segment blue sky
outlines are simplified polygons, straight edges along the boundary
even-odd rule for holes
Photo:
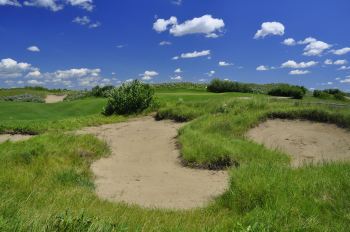
[[[310,88],[340,88],[350,92],[350,2],[346,0],[283,0],[253,0],[139,0],[117,1],[84,0],[0,0],[0,87],[8,88],[17,86],[36,85],[58,88],[90,88],[95,85],[117,84],[137,78],[147,82],[172,82],[181,81],[204,82],[217,78],[246,82],[264,83],[281,82],[304,85]]]

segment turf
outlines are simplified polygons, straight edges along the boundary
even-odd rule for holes
[[[43,112],[43,116],[38,116],[41,109],[33,105],[28,108],[18,107],[8,108],[0,125],[10,128],[20,127],[26,121],[28,128],[39,128],[42,134],[28,141],[17,143],[8,142],[0,145],[0,217],[0,231],[347,231],[350,224],[350,163],[332,163],[321,166],[309,166],[297,169],[290,168],[288,155],[265,148],[246,139],[245,132],[267,118],[298,118],[333,123],[350,129],[350,108],[321,105],[308,105],[303,103],[317,100],[312,98],[300,101],[290,100],[273,100],[264,95],[251,95],[231,93],[221,94],[209,94],[204,91],[190,90],[173,91],[169,90],[157,91],[157,97],[160,104],[157,115],[159,119],[172,119],[184,121],[193,120],[180,130],[179,141],[181,148],[182,159],[193,165],[205,165],[218,163],[223,160],[230,160],[237,165],[230,168],[230,186],[226,193],[219,197],[209,207],[187,211],[153,210],[102,201],[94,194],[93,178],[89,166],[95,160],[109,154],[108,147],[102,142],[91,136],[79,136],[68,134],[64,131],[82,126],[124,120],[120,117],[108,118],[100,115],[99,112],[104,103],[102,99],[90,99],[68,103],[53,104],[51,109],[58,114]],[[17,115],[15,119],[6,119],[6,115]],[[40,126],[33,126],[29,122],[37,121]],[[241,96],[251,96],[253,99],[240,99]]]

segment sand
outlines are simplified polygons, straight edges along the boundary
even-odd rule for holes
[[[27,140],[31,138],[33,136],[29,135],[20,135],[14,134],[16,135],[6,134],[0,134],[0,143],[2,143],[8,141],[14,142]]]
[[[350,133],[346,130],[330,124],[312,122],[308,121],[276,120],[269,120],[252,129],[248,132],[247,137],[257,142],[262,144],[271,149],[277,149],[292,156],[292,167],[299,167],[305,164],[314,164],[332,161],[341,161],[350,160]]]
[[[50,103],[55,103],[62,102],[67,95],[47,95],[45,99],[45,103],[52,104]]]
[[[228,187],[228,175],[226,171],[212,171],[187,168],[182,166],[179,159],[180,154],[176,144],[177,131],[183,124],[176,123],[169,121],[156,121],[151,117],[145,117],[127,122],[83,129],[80,133],[89,133],[94,134],[99,138],[107,141],[112,151],[111,157],[100,159],[91,166],[92,170],[96,177],[95,181],[97,194],[104,199],[117,202],[124,202],[130,204],[136,204],[143,207],[175,209],[187,209],[206,206],[213,198],[223,193]]]

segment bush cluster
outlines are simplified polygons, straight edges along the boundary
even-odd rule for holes
[[[96,87],[92,88],[91,92],[91,96],[98,97],[108,97],[110,92],[111,92],[112,89],[114,89],[114,86],[104,86],[102,87],[98,86],[94,86]]]
[[[294,99],[302,99],[306,93],[307,91],[305,87],[299,86],[295,86],[286,84],[282,84],[278,86],[271,89],[268,93],[268,95],[275,96],[290,97]]]
[[[89,93],[86,91],[78,91],[76,92],[71,92],[67,94],[67,95],[64,99],[64,101],[73,101],[83,99],[89,96]]]
[[[213,79],[207,87],[207,90],[210,92],[220,93],[227,92],[236,92],[249,93],[253,92],[253,89],[247,84],[225,80],[215,79]]]
[[[150,85],[142,83],[137,80],[132,81],[134,82],[129,83],[125,83],[119,87],[111,90],[109,96],[108,102],[106,106],[103,111],[105,115],[109,115],[116,114],[124,115],[136,113],[139,113],[151,106],[153,102],[154,98],[154,89]]]
[[[0,98],[0,99],[5,101],[22,102],[32,102],[39,103],[43,103],[46,101],[41,97],[36,95],[26,94],[21,94],[23,95],[8,96]]]
[[[346,94],[340,90],[338,89],[326,89],[324,90],[316,90],[313,92],[313,96],[318,98],[325,99],[331,99],[333,98],[337,100],[346,100]]]

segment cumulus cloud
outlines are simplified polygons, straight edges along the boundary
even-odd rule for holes
[[[324,64],[328,65],[332,65],[333,64],[333,60],[329,59],[326,59],[324,62]]]
[[[32,85],[42,85],[45,83],[34,79],[33,80],[29,80],[28,79],[27,84]]]
[[[170,80],[174,80],[178,81],[182,80],[182,76],[178,75],[170,78],[172,79]]]
[[[226,66],[232,66],[233,64],[234,63],[230,63],[225,61],[220,61],[219,64],[219,66],[223,67]]]
[[[176,60],[180,58],[181,56],[181,58],[186,59],[191,58],[195,58],[205,56],[209,56],[211,54],[210,50],[204,50],[202,51],[196,51],[188,53],[182,53],[180,57],[178,57],[180,56],[176,56],[172,58],[175,60]]]
[[[269,67],[264,65],[261,65],[257,67],[256,70],[259,71],[268,71],[269,69]]]
[[[34,76],[34,78],[38,78],[42,76],[41,72],[39,70],[35,70],[30,72],[25,76],[29,78],[33,78]]]
[[[292,46],[296,45],[296,41],[292,38],[287,38],[289,39],[286,39],[281,43],[288,46]]]
[[[314,66],[318,64],[318,62],[312,61],[307,62],[303,62],[297,63],[296,61],[292,60],[288,60],[288,61],[282,64],[281,67],[284,68],[289,68],[298,69],[303,68],[301,69],[308,68]]]
[[[285,29],[284,25],[282,23],[278,22],[265,22],[261,24],[261,29],[257,31],[254,37],[255,39],[262,38],[263,38],[269,35],[276,35],[280,36],[284,35]]]
[[[308,74],[311,72],[307,70],[293,70],[288,73],[291,75],[303,75]]]
[[[322,41],[320,41],[312,37],[309,37],[301,41],[298,41],[298,44],[305,45],[304,51],[303,55],[308,56],[320,56],[326,50],[332,47],[332,45]]]
[[[36,69],[30,65],[32,64],[21,62],[17,62],[17,61],[10,58],[5,58],[7,59],[2,59],[0,62],[0,78],[14,78],[23,76],[26,73],[30,71]]]
[[[79,16],[75,18],[71,21],[74,23],[84,26],[88,26],[90,28],[96,28],[102,25],[101,24],[101,23],[97,21],[96,22],[92,22],[92,20],[87,16],[79,17]]]
[[[158,44],[161,46],[171,45],[172,43],[168,41],[162,41]]]
[[[182,73],[183,71],[182,72],[181,68],[177,68],[174,72],[175,73]]]
[[[350,66],[344,66],[346,65],[342,66],[337,70],[350,70]]]
[[[350,52],[350,47],[346,47],[341,49],[335,50],[333,50],[332,53],[336,55],[344,55]]]
[[[22,5],[16,0],[0,0],[0,6],[5,5],[14,6],[18,6],[18,7]]]
[[[216,72],[213,70],[212,70],[207,73],[205,74],[208,75],[210,77],[212,77]]]
[[[334,65],[342,65],[347,64],[347,60],[338,60],[334,62]]]
[[[29,0],[22,3],[26,6],[30,6],[37,7],[47,8],[53,11],[57,11],[61,10],[66,6],[64,5],[69,5],[77,7],[79,7],[88,11],[92,11],[94,7],[93,4],[93,0],[67,0],[63,1],[51,0]]]
[[[188,20],[183,23],[179,24],[177,18],[173,16],[167,20],[163,19],[158,19],[153,25],[153,29],[158,32],[162,32],[167,31],[170,26],[169,33],[176,37],[193,34],[204,34],[208,38],[216,38],[219,36],[218,33],[221,33],[225,25],[224,21],[221,19],[214,18],[210,15],[203,15],[203,16],[189,20]]]
[[[159,75],[159,73],[155,71],[146,71],[142,74],[140,74],[138,75],[143,78],[141,79],[147,81],[149,80],[152,80],[154,77]]]
[[[183,1],[181,0],[173,0],[172,3],[173,4],[178,6],[182,5]]]
[[[28,51],[35,52],[40,52],[40,49],[36,46],[31,46],[27,48]]]
[[[341,80],[340,79],[340,83],[350,83],[350,76],[348,76],[349,78]]]
[[[87,76],[96,77],[100,76],[101,70],[102,69],[96,68],[98,69],[79,68],[72,68],[74,69],[63,70],[59,70],[55,72],[48,74],[52,77],[61,79],[76,78],[86,77]]]

